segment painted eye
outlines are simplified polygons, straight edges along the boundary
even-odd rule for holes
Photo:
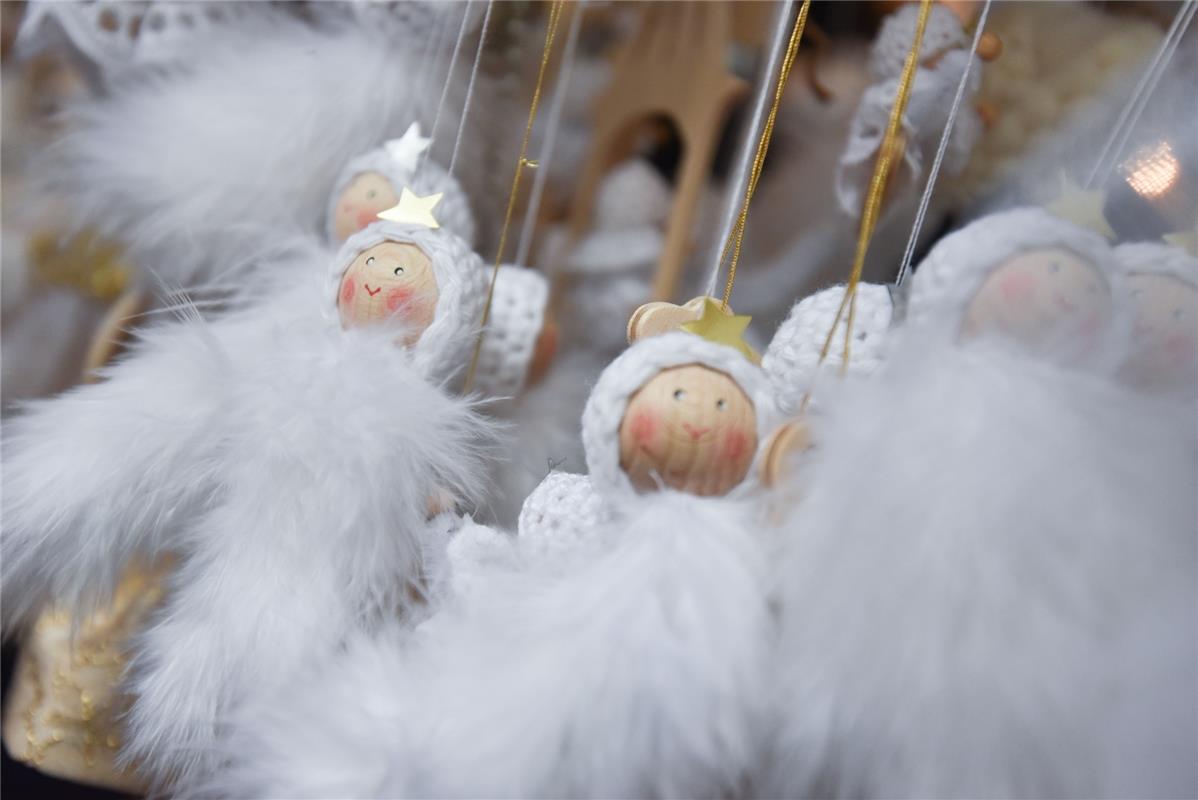
[[[397,276],[404,274],[405,270],[402,266],[394,268],[394,275]]]
[[[365,262],[365,265],[369,266],[370,265],[375,261],[375,257],[368,257]]]
[[[676,401],[680,401],[686,396],[686,392],[682,389],[678,388],[673,393],[673,397]]]
[[[374,199],[376,196],[376,191],[374,190],[369,190],[366,194],[367,199]]]
[[[1059,273],[1061,269],[1061,264],[1055,261],[1050,263],[1049,269],[1050,273]]]
[[[715,405],[717,409],[721,411],[725,409],[726,405],[726,399],[721,398],[716,401]]]

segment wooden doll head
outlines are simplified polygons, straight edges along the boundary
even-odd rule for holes
[[[398,323],[411,332],[407,344],[413,344],[433,321],[438,301],[438,287],[430,259],[419,247],[410,243],[384,241],[364,250],[355,257],[342,276],[337,303],[342,327],[346,329],[390,322]]]
[[[619,428],[620,465],[638,491],[653,491],[660,484],[701,496],[723,495],[742,482],[750,468],[757,446],[757,420],[753,403],[736,382],[725,373],[701,364],[689,364],[662,370],[632,395]]]
[[[1064,247],[1045,247],[1024,251],[1004,260],[992,269],[966,308],[961,330],[962,338],[971,338],[991,333],[1001,334],[1037,350],[1064,342],[1091,340],[1108,321],[1112,310],[1112,298],[1106,281],[1095,265],[1076,253]]]
[[[334,199],[332,222],[334,241],[341,242],[376,220],[379,213],[396,205],[399,200],[397,190],[386,176],[377,171],[369,171],[356,174]]]
[[[1131,382],[1144,388],[1155,389],[1198,383],[1198,287],[1171,275],[1157,274],[1132,274],[1128,280],[1134,321],[1130,356],[1124,368],[1124,374]]]

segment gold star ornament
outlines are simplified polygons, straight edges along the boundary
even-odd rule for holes
[[[431,229],[436,229],[440,227],[439,223],[433,215],[432,211],[442,198],[443,192],[423,197],[417,195],[407,187],[403,187],[398,205],[378,213],[380,219],[401,223],[421,226]]]
[[[755,364],[760,363],[760,355],[745,342],[743,336],[751,320],[751,316],[734,314],[729,311],[725,311],[720,303],[711,297],[705,297],[699,319],[680,325],[682,330],[699,336],[709,341],[735,349]]]
[[[1087,192],[1078,186],[1061,170],[1060,177],[1061,192],[1058,198],[1045,206],[1048,211],[1057,217],[1094,231],[1109,239],[1114,239],[1116,235],[1104,216],[1103,209],[1105,201],[1105,193],[1097,190]]]

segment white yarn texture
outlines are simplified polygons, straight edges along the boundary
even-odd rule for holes
[[[1128,274],[1150,274],[1171,276],[1198,288],[1198,259],[1178,247],[1159,242],[1138,242],[1122,244],[1114,249],[1114,257]]]
[[[413,244],[429,257],[437,281],[438,299],[433,322],[411,348],[415,364],[427,375],[436,378],[451,376],[465,365],[485,300],[486,276],[481,260],[461,238],[444,229],[431,229],[387,221],[379,221],[351,236],[340,249],[329,270],[325,301],[325,313],[332,321],[338,318],[337,299],[340,280],[354,259],[364,250],[386,241]]]
[[[886,18],[881,27],[870,54],[870,72],[876,80],[897,78],[901,72],[915,34],[919,13],[919,6],[913,2],[903,6]],[[950,9],[940,4],[933,4],[926,25],[921,46],[920,61],[949,49],[965,48],[969,43],[969,39],[962,27],[959,19]]]
[[[543,328],[549,292],[549,283],[542,273],[515,265],[502,265],[497,276],[487,332],[483,339],[476,371],[474,388],[486,397],[511,398],[518,394],[524,385],[537,340]]]
[[[444,195],[433,210],[433,214],[442,227],[455,233],[473,247],[475,240],[475,223],[467,195],[458,181],[441,166],[428,158],[422,157],[423,164],[413,171],[396,161],[383,146],[353,159],[344,167],[336,179],[326,212],[326,234],[330,241],[335,241],[333,221],[336,204],[341,194],[356,177],[364,173],[373,172],[383,175],[391,184],[398,198],[405,186],[422,197],[440,192]]]
[[[798,302],[776,332],[763,357],[762,367],[772,384],[780,411],[788,414],[797,412],[803,397],[813,386],[817,371],[838,373],[843,363],[843,338],[847,325],[848,310],[843,314],[823,364],[819,366],[819,356],[828,332],[844,297],[847,286],[837,285],[812,294]],[[864,283],[858,285],[848,373],[863,375],[872,374],[883,363],[893,314],[893,305],[888,286]]]

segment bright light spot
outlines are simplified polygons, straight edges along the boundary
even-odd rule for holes
[[[1162,141],[1154,145],[1143,147],[1125,162],[1124,169],[1127,182],[1133,190],[1146,199],[1157,199],[1169,192],[1176,183],[1180,175],[1180,164],[1168,142]]]

